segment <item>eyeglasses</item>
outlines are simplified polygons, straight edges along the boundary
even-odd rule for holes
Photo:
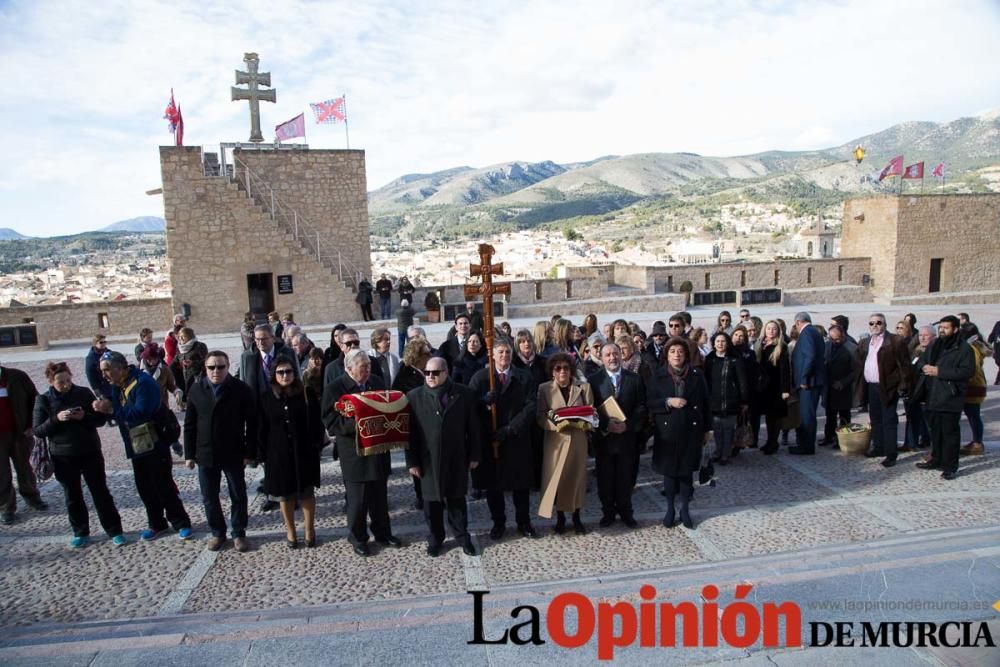
[[[885,323],[882,321],[870,321],[868,326],[884,326]]]
[[[555,372],[567,372],[571,370],[569,366],[564,365],[560,365],[553,368],[554,373]]]
[[[229,366],[226,364],[208,365],[206,364],[205,368],[210,371],[224,370]]]
[[[284,369],[279,369],[274,372],[278,376],[285,376],[294,374],[294,369],[282,368]],[[225,368],[224,366],[220,368]]]
[[[740,316],[741,319],[749,319],[750,317],[751,316],[747,313],[741,313]]]
[[[671,323],[670,325],[669,323],[669,328],[673,329],[676,328],[680,328],[683,326],[679,323]]]
[[[266,338],[254,338],[255,342],[260,343],[267,342],[273,340],[273,338],[268,337]]]
[[[425,376],[432,377],[436,377],[445,371],[443,369],[439,370],[433,370],[425,369],[423,372]]]
[[[343,345],[346,347],[359,347],[360,345],[360,341],[358,340],[351,340],[347,341],[343,341]]]

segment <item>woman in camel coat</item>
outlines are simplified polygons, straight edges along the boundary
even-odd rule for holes
[[[557,534],[565,531],[565,512],[572,512],[574,528],[577,534],[585,534],[586,530],[580,518],[580,510],[583,506],[586,492],[587,432],[576,428],[564,428],[561,432],[548,416],[550,410],[571,406],[593,406],[593,394],[589,383],[575,378],[576,363],[570,355],[560,352],[550,356],[547,362],[547,371],[552,380],[539,386],[538,393],[537,422],[544,431],[542,477],[542,493],[539,515],[546,518],[551,518],[553,507],[557,512],[557,522],[554,529]]]

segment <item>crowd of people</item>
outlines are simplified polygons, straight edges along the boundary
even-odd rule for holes
[[[192,525],[173,478],[173,456],[197,472],[210,535],[206,548],[218,551],[231,536],[238,552],[249,550],[246,466],[263,465],[264,510],[281,510],[288,548],[316,548],[315,512],[322,450],[330,443],[345,485],[348,539],[357,555],[368,556],[370,539],[392,549],[404,545],[391,531],[387,483],[392,470],[389,451],[363,456],[356,450],[357,422],[336,405],[346,395],[390,389],[406,393],[411,431],[405,455],[416,507],[423,512],[428,527],[427,554],[439,556],[446,538],[444,517],[465,553],[477,553],[468,531],[468,497],[486,500],[492,522],[490,538],[501,541],[507,531],[506,494],[512,497],[517,532],[530,539],[538,536],[531,517],[555,518],[553,532],[582,534],[589,459],[593,457],[602,528],[619,521],[637,528],[632,502],[642,454],[651,447],[651,468],[661,476],[668,507],[662,525],[696,528],[691,512],[695,475],[710,465],[727,466],[749,449],[771,457],[796,433],[789,455],[813,455],[817,446],[835,446],[856,408],[869,412],[871,444],[866,454],[893,468],[901,451],[928,450],[916,465],[951,481],[958,473],[960,455],[983,455],[984,359],[991,354],[1000,363],[1000,321],[986,339],[963,312],[920,326],[912,313],[894,324],[878,311],[869,316],[865,334],[854,339],[847,316],[837,315],[824,326],[802,311],[789,323],[722,311],[711,328],[697,328],[686,311],[653,323],[648,333],[622,318],[602,325],[592,313],[579,326],[558,315],[514,332],[506,321],[498,325],[492,348],[494,376],[491,381],[482,318],[471,303],[436,349],[420,326],[399,325],[400,356],[392,352],[393,332],[382,326],[372,331],[365,351],[357,329],[337,324],[325,350],[311,341],[289,313],[257,326],[249,313],[241,332],[244,349],[238,360],[204,345],[180,314],[161,344],[144,328],[130,357],[109,349],[105,337],[97,335],[84,363],[88,388],[77,384],[66,362],[49,362],[44,369],[49,388],[41,394],[23,371],[0,366],[0,446],[4,455],[0,484],[2,523],[14,523],[17,498],[8,460],[12,460],[20,494],[33,508],[45,508],[28,461],[31,436],[47,440],[73,533],[71,547],[86,546],[91,531],[81,483],[88,486],[102,527],[115,545],[126,545],[121,519],[107,485],[99,429],[107,424],[118,427],[148,521],[139,539],[152,541],[172,527],[183,540],[193,537]],[[231,505],[228,526],[219,496],[224,475]],[[971,425],[972,441],[961,447],[960,420],[963,413]],[[820,405],[827,416],[822,436],[816,432]],[[900,401],[906,417],[901,445],[899,419]],[[302,541],[296,523],[296,510],[303,512]],[[539,491],[538,507],[530,507],[531,490]],[[185,414],[182,427],[169,402]]]

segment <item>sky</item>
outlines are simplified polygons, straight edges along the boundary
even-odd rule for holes
[[[173,143],[163,113],[172,88],[185,118],[185,144],[217,149],[219,142],[249,139],[248,103],[230,101],[230,89],[245,52],[255,51],[277,92],[277,103],[260,103],[263,133],[271,141],[275,125],[306,111],[308,145],[314,148],[345,148],[344,126],[315,125],[307,104],[346,94],[351,148],[365,149],[369,191],[403,175],[516,160],[574,162],[611,154],[687,151],[723,157],[773,149],[800,150],[836,146],[903,121],[948,121],[1000,108],[1000,0],[851,0],[791,2],[764,0],[604,0],[459,2],[354,0],[204,2],[0,0],[0,122],[5,130],[0,162],[0,225],[35,237],[77,233],[140,215],[163,216],[162,198],[144,193],[160,186],[158,146]]]

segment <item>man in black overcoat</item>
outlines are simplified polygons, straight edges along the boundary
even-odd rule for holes
[[[406,457],[410,473],[421,479],[425,518],[430,531],[426,553],[433,557],[440,555],[445,535],[443,516],[447,508],[449,525],[467,555],[473,556],[477,553],[468,533],[466,496],[470,469],[475,469],[480,462],[482,444],[480,415],[477,396],[468,388],[449,379],[446,359],[435,357],[428,360],[424,369],[425,385],[410,391],[407,395],[411,408],[411,438]]]
[[[379,377],[371,375],[371,358],[358,348],[352,348],[345,355],[345,373],[326,386],[323,393],[322,408],[323,421],[330,435],[334,436],[347,496],[348,539],[358,556],[369,556],[367,518],[371,520],[371,532],[376,542],[395,548],[403,547],[402,542],[392,534],[388,510],[387,480],[391,470],[390,452],[360,456],[356,449],[356,421],[354,417],[344,417],[334,406],[343,395],[386,389],[384,381]]]
[[[638,455],[639,439],[644,431],[647,414],[645,386],[639,375],[621,367],[621,352],[617,344],[609,342],[602,345],[601,354],[604,368],[589,376],[588,380],[593,390],[595,406],[600,406],[613,395],[626,418],[624,422],[601,415],[599,428],[594,435],[598,489],[603,515],[599,525],[606,527],[613,524],[616,512],[630,529],[637,527],[631,500],[635,466]]]
[[[490,392],[488,367],[476,372],[468,386],[480,401],[484,437],[479,467],[472,472],[474,486],[486,490],[487,501],[493,523],[489,536],[494,540],[502,539],[505,531],[505,492],[511,492],[515,509],[515,519],[519,532],[526,537],[537,536],[530,522],[529,501],[530,490],[533,480],[533,464],[531,430],[536,414],[537,388],[530,372],[512,366],[513,344],[508,338],[502,337],[493,342],[493,354],[495,367],[494,390]],[[490,407],[496,404],[497,430],[493,431]],[[496,458],[494,454],[493,442],[499,443]]]

